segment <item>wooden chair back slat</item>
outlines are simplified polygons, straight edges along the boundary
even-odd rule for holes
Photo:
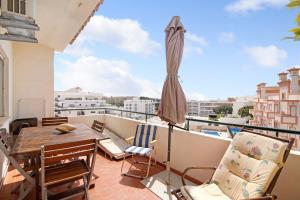
[[[73,142],[58,144],[44,146],[44,148],[45,152],[53,150],[57,150],[62,149],[75,147],[84,145],[93,144],[93,142],[96,140],[94,139],[87,139],[89,140],[85,140]]]
[[[45,160],[44,159],[45,166],[52,165],[59,163],[61,163],[61,161],[64,161],[69,159],[76,158],[83,156],[89,156],[93,154],[94,153],[94,149],[89,149],[91,150],[86,150],[74,153],[66,154],[50,157],[46,157],[44,158]]]
[[[42,118],[42,126],[46,126],[59,125],[64,123],[68,123],[68,117],[49,117],[45,118]]]
[[[93,129],[101,133],[103,132],[104,128],[104,123],[100,122],[96,120],[95,119],[92,125],[92,129]]]
[[[77,152],[80,151],[86,150],[90,150],[94,148],[94,144],[89,144],[85,145],[81,145],[79,146],[66,148],[55,150],[46,151],[44,154],[46,158],[47,157],[56,156],[60,154],[65,154],[70,152],[71,151]]]
[[[42,146],[42,158],[45,165],[46,166],[56,164],[61,162],[62,161],[69,160],[73,158],[77,158],[83,156],[90,156],[95,152],[96,144],[96,139],[91,139],[87,140],[81,141],[61,144]]]

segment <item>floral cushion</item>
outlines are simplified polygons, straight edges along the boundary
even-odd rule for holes
[[[253,134],[252,133],[242,132],[236,136],[227,150],[214,175],[213,174],[212,182],[218,186],[229,198],[235,200],[259,197],[264,194],[273,178],[277,172],[282,166],[284,153],[287,147],[287,144],[283,142],[262,136]]]
[[[219,188],[217,185],[212,183],[213,184],[205,184],[198,186],[186,186],[181,188],[181,191],[184,196],[187,200],[230,200],[230,198],[225,195]]]
[[[240,134],[236,135],[236,136],[233,141],[232,144],[236,149],[242,153],[259,160],[269,160],[281,165],[283,164],[283,160],[284,154],[288,144],[286,142],[282,142],[274,139],[258,135],[247,132],[241,132]]]

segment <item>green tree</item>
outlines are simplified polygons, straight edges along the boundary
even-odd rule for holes
[[[254,106],[245,106],[241,108],[238,110],[238,114],[242,117],[245,117],[250,116],[252,119],[253,115],[249,113],[249,110],[254,108],[252,107]]]
[[[232,114],[233,110],[232,105],[223,105],[221,106],[220,106],[216,108],[213,109],[214,113],[217,114]]]
[[[300,14],[299,12],[296,18],[296,20],[298,27],[291,29],[290,32],[291,32],[295,35],[291,37],[286,37],[289,39],[293,39],[295,41],[300,41]],[[288,3],[287,7],[292,8],[296,8],[300,7],[300,0],[291,0],[289,4]]]

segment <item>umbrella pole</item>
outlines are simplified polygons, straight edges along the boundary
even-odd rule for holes
[[[168,134],[168,149],[167,162],[167,166],[168,178],[167,185],[171,185],[170,174],[171,168],[170,164],[171,150],[171,135],[173,132],[173,127],[174,127],[171,123],[167,124],[169,125]]]

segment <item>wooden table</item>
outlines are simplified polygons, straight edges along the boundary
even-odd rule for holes
[[[15,142],[14,149],[13,147],[12,154],[15,155],[31,155],[29,156],[35,159],[34,163],[36,182],[36,199],[39,199],[39,178],[40,158],[40,154],[41,146],[43,145],[62,144],[60,143],[74,142],[89,139],[95,139],[102,140],[108,138],[97,131],[92,129],[84,124],[80,123],[72,124],[77,128],[71,132],[63,134],[56,130],[55,131],[56,126],[44,126],[24,128],[21,131]]]

